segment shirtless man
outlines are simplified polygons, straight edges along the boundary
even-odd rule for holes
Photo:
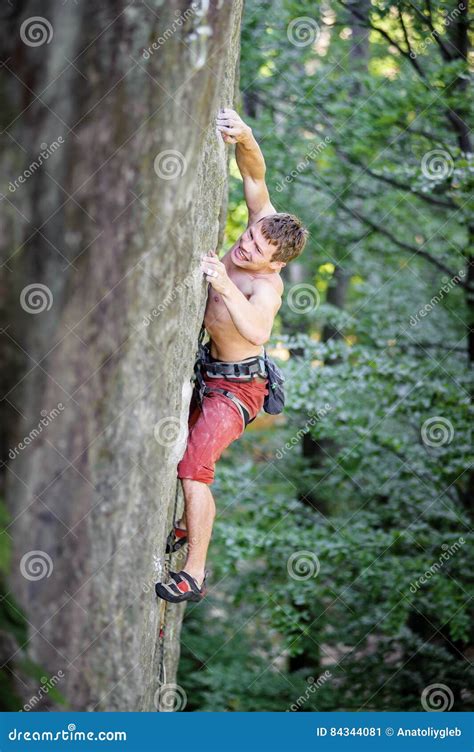
[[[271,203],[265,180],[266,167],[262,153],[250,129],[232,109],[223,109],[217,119],[217,127],[225,143],[236,143],[236,160],[243,179],[244,195],[249,215],[247,229],[220,261],[213,250],[202,258],[202,270],[209,284],[204,324],[210,338],[210,354],[215,361],[248,363],[263,354],[263,346],[270,337],[275,316],[281,305],[283,286],[280,271],[287,263],[301,254],[309,233],[293,215],[278,213]],[[216,511],[215,503],[209,485],[214,481],[214,467],[223,450],[243,433],[245,426],[239,406],[223,394],[212,392],[204,398],[201,410],[194,399],[191,403],[187,449],[178,467],[178,476],[181,480],[185,499],[185,513],[172,532],[170,545],[175,550],[186,541],[190,544],[184,569],[177,573],[171,572],[170,583],[157,583],[155,589],[158,596],[172,602],[187,600],[199,601],[205,594],[205,563]],[[206,385],[230,390],[245,408],[251,420],[262,408],[267,389],[267,379],[257,374],[245,381],[234,382],[204,375]]]

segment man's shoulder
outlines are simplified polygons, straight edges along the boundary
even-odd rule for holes
[[[277,274],[253,279],[253,295],[266,299],[267,303],[273,305],[277,311],[280,306],[282,305],[283,283],[279,274]]]
[[[254,278],[254,290],[260,289],[264,290],[272,288],[281,298],[284,288],[283,280],[278,272],[273,274]]]

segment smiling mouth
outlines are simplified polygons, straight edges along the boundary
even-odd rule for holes
[[[249,260],[243,251],[239,245],[237,252],[238,257],[242,260],[248,261]]]

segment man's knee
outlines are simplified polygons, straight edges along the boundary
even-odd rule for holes
[[[210,496],[212,499],[212,495],[208,484],[202,481],[189,478],[181,478],[181,481],[185,495],[194,496]]]
[[[181,481],[184,491],[194,491],[207,486],[206,484],[198,480],[190,478],[181,478]]]

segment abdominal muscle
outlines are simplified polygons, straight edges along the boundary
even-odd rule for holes
[[[241,335],[236,328],[220,294],[213,290],[210,285],[204,320],[204,325],[211,339],[211,356],[221,361],[239,361],[251,357],[261,355],[263,351],[262,345],[256,346],[252,344]],[[245,295],[249,298],[249,292],[242,290]]]

